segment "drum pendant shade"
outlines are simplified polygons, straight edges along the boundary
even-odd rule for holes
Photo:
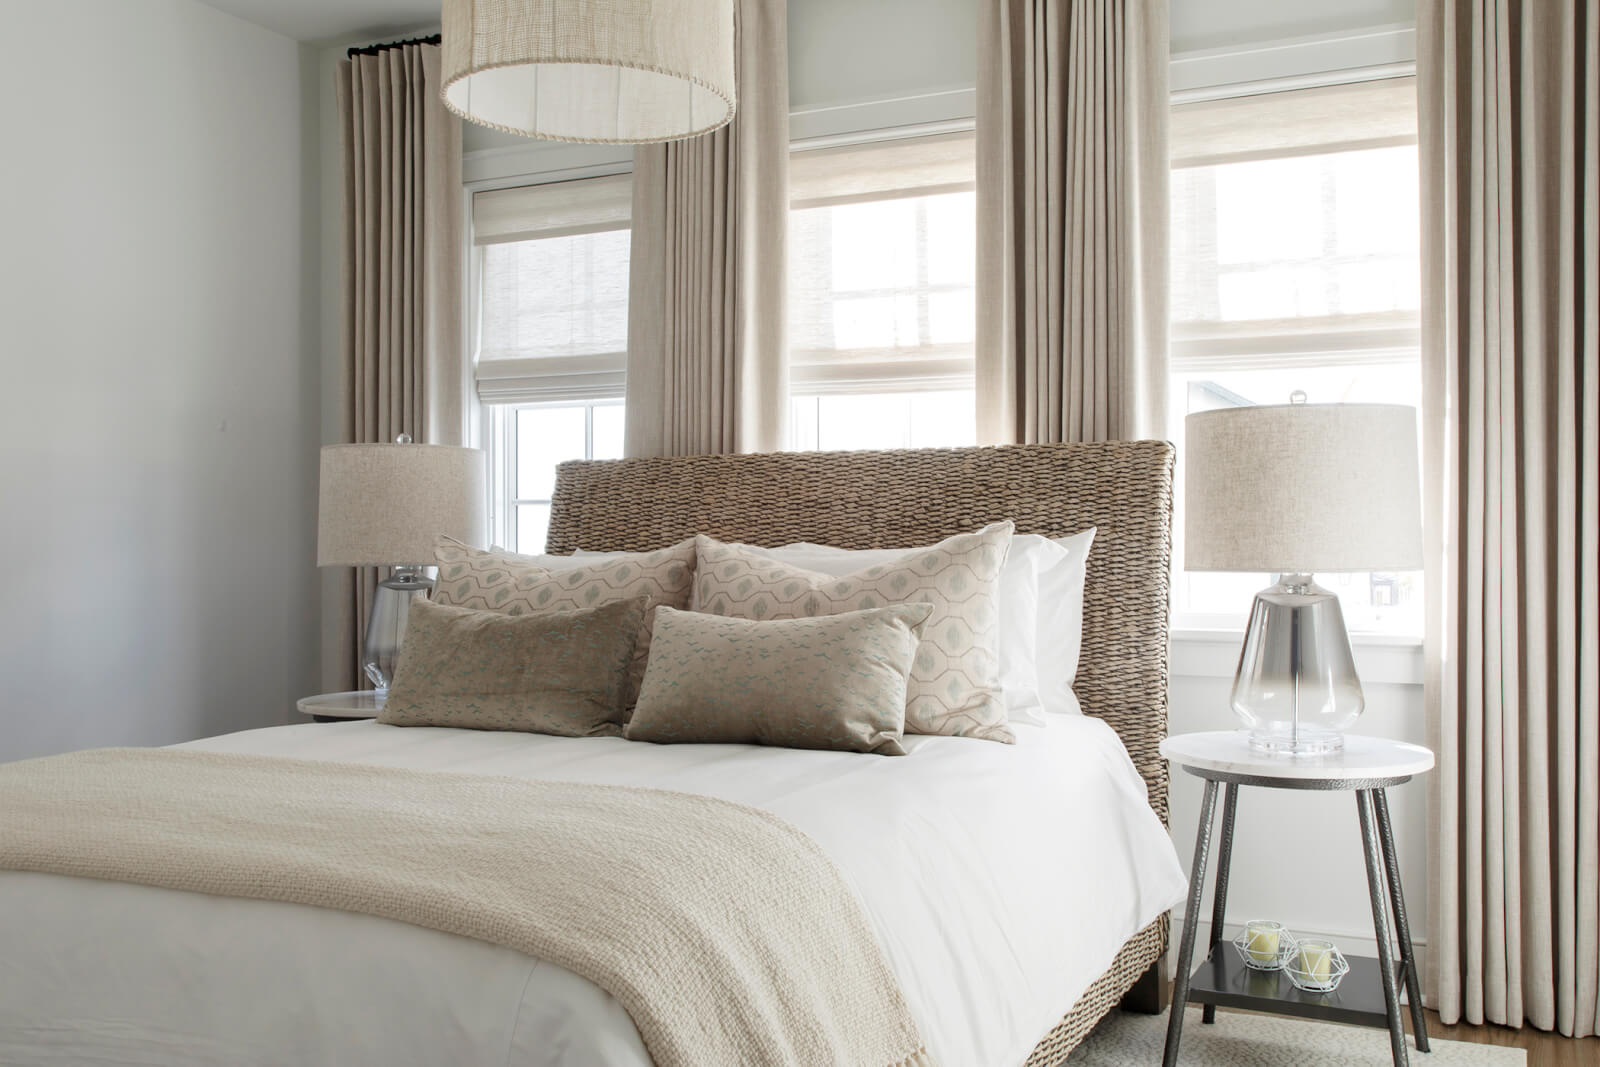
[[[679,139],[709,132],[732,120],[736,99],[734,70],[735,0],[442,0],[443,101],[447,107],[467,120],[509,132],[562,141],[605,143],[645,143]]]

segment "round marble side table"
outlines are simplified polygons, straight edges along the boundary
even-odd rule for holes
[[[1163,1062],[1166,1067],[1176,1065],[1186,1003],[1204,1004],[1203,1021],[1213,1023],[1218,1005],[1389,1029],[1393,1062],[1399,1067],[1408,1063],[1400,1004],[1399,982],[1405,983],[1418,1051],[1428,1051],[1419,981],[1409,929],[1385,790],[1433,768],[1435,755],[1426,748],[1398,741],[1346,734],[1342,751],[1318,757],[1289,757],[1252,751],[1244,730],[1177,735],[1161,742],[1160,753],[1205,782],[1188,901]],[[1369,894],[1379,959],[1347,956],[1351,971],[1332,993],[1298,991],[1282,972],[1249,971],[1222,939],[1238,793],[1240,786],[1354,792],[1363,840]],[[1193,954],[1219,785],[1226,785],[1208,956],[1196,972]],[[1400,958],[1392,958],[1388,893]]]
[[[370,719],[376,717],[384,705],[384,697],[370,690],[312,695],[299,699],[297,703],[297,710],[303,714],[310,715],[316,723],[324,723],[356,719]]]

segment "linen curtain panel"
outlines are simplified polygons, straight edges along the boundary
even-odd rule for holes
[[[1167,327],[1168,12],[1163,0],[987,0],[980,14],[977,139],[978,260],[976,378],[979,440],[985,443],[1090,441],[1164,435]]]
[[[407,432],[419,443],[466,444],[467,367],[463,341],[464,235],[460,121],[440,103],[440,47],[432,44],[407,44],[342,61],[335,76],[343,147],[344,205],[344,296],[343,355],[339,398],[341,443],[383,443]],[[324,573],[322,682],[327,692],[371,687],[359,669],[361,647],[378,574],[375,569],[329,568]]]
[[[629,457],[780,450],[786,443],[788,365],[785,308],[786,239],[788,215],[788,102],[786,0],[741,0],[737,7],[736,79],[739,103],[731,124],[698,138],[635,148],[624,449]]]
[[[1435,820],[1428,991],[1443,1020],[1533,1025],[1575,1036],[1595,1034],[1600,983],[1600,365],[1600,133],[1600,48],[1595,0],[1423,0],[1419,5],[1419,106],[1424,216],[1425,535],[1429,544],[1426,701],[1439,767],[1432,779]]]

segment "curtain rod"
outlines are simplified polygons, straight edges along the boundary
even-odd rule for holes
[[[348,48],[347,58],[353,58],[359,55],[375,55],[386,50],[413,45],[437,45],[441,43],[441,34],[434,34],[429,36],[388,43]]]

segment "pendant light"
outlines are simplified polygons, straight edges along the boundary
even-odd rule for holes
[[[563,141],[610,143],[641,143],[674,140],[708,132],[730,122],[735,109],[734,50],[735,25],[734,0],[442,0],[443,99],[447,107],[469,121],[509,132]]]

